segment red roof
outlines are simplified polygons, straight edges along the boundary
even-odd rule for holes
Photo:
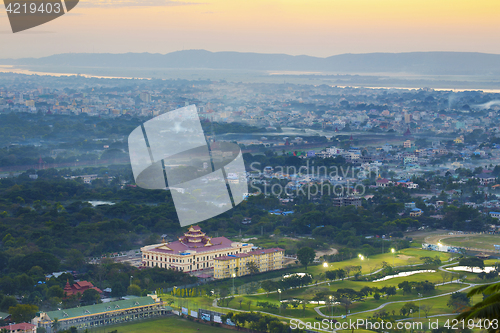
[[[231,245],[233,242],[225,237],[218,237],[210,239],[212,246],[204,246],[204,244],[200,242],[196,243],[192,243],[176,241],[171,243],[165,244],[172,250],[160,249],[156,248],[149,251],[161,253],[176,254],[181,253],[185,251],[194,250],[198,252],[205,252],[210,251],[227,248],[231,248]]]
[[[26,331],[33,330],[36,326],[30,323],[18,323],[20,324],[16,324],[4,326],[0,327],[0,329],[6,329],[9,331],[15,331],[19,330],[22,331]]]
[[[100,293],[102,293],[102,291],[91,283],[87,281],[78,281],[71,285],[70,285],[68,281],[64,289],[64,294],[65,292],[67,298],[71,296],[80,293],[82,296],[84,292],[85,291],[89,289],[93,289]]]

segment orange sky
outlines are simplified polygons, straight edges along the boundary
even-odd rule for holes
[[[33,57],[66,52],[143,52],[164,53],[185,49],[205,49],[213,51],[230,51],[300,54],[324,56],[345,53],[432,51],[464,51],[500,53],[499,32],[500,1],[492,0],[432,0],[203,0],[175,1],[171,0],[80,0],[80,4],[68,14],[44,25],[12,35],[4,7],[0,11],[0,58],[13,57]]]

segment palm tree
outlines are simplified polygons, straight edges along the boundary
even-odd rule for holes
[[[51,325],[54,332],[57,332],[58,331],[60,327],[60,323],[58,319],[59,318],[54,318],[54,319]]]
[[[481,294],[488,296],[478,303],[473,306],[468,310],[460,314],[457,319],[461,320],[476,319],[487,319],[491,320],[500,318],[500,283],[495,283],[493,284],[481,285],[471,290],[466,296],[470,297]],[[490,328],[488,332],[500,332],[499,328],[495,329]]]

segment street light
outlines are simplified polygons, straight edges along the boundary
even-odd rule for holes
[[[233,280],[232,278],[233,282],[233,292],[232,292],[234,296],[235,292],[234,279],[236,275],[235,273],[232,274]]]
[[[279,312],[281,315],[281,289],[278,289],[279,299]]]
[[[333,324],[333,304],[334,296],[330,295],[329,297],[330,301],[331,312],[332,316],[331,314],[332,319],[331,321]],[[333,328],[332,329],[333,331]]]
[[[421,298],[424,296],[420,293],[418,293],[419,299],[419,320],[421,318],[420,314],[420,310]]]
[[[174,307],[175,305],[176,288],[178,287],[174,286],[173,289],[173,293],[174,303]]]
[[[413,324],[413,319],[412,312],[413,314],[413,309],[410,309],[411,320]],[[409,332],[413,332],[413,325],[411,325],[411,331]]]
[[[132,282],[133,276],[130,276],[129,286],[131,286]]]
[[[393,255],[393,268],[395,265],[394,259],[395,255],[395,249],[393,248],[391,248],[391,252]]]

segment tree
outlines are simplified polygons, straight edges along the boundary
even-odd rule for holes
[[[427,317],[429,312],[432,310],[433,306],[432,304],[423,304],[425,305],[421,305],[420,308],[425,314],[426,319]]]
[[[57,297],[59,298],[63,298],[64,294],[64,290],[58,285],[54,285],[49,288],[47,292],[47,298]]]
[[[254,261],[251,261],[246,263],[246,266],[250,273],[250,275],[251,275],[255,274],[259,272],[259,268]]]
[[[238,298],[237,301],[239,304],[239,305],[240,310],[242,306],[242,302],[245,300],[242,298]]]
[[[248,300],[247,302],[248,308],[249,311],[252,303],[252,300]]]
[[[337,271],[335,270],[330,270],[332,271],[327,271],[325,272],[326,278],[332,281],[336,279],[337,275]]]
[[[135,284],[131,284],[127,289],[127,294],[130,295],[141,296],[142,294],[141,288],[137,285]]]
[[[266,280],[261,282],[261,286],[267,293],[267,297],[269,296],[269,292],[273,291],[278,289],[278,283],[274,281],[270,280]]]
[[[482,259],[475,257],[466,257],[468,258],[464,258],[460,259],[459,264],[461,266],[469,267],[471,270],[472,273],[475,267],[477,267],[481,269],[484,269],[484,262]]]
[[[305,268],[307,271],[307,266],[314,261],[316,254],[314,250],[308,247],[302,247],[297,253],[297,257],[300,262]]]
[[[68,266],[74,270],[77,270],[82,267],[85,263],[85,258],[84,256],[79,250],[75,249],[71,249],[68,253],[67,260]]]
[[[81,302],[86,305],[90,305],[100,303],[100,295],[98,291],[94,289],[86,289],[82,295]]]
[[[11,314],[12,318],[13,321],[18,323],[25,322],[30,322],[35,316],[38,311],[38,307],[34,305],[28,304],[19,304],[17,305],[9,308],[9,313]]]
[[[350,273],[352,269],[353,266],[344,266],[343,268],[346,273],[348,279],[349,279]]]
[[[414,313],[417,311],[418,311],[418,306],[413,302],[408,302],[404,304],[404,306],[400,309],[400,313],[402,316],[406,316],[407,314]]]
[[[38,252],[27,255],[20,261],[18,269],[22,271],[27,271],[34,266],[39,266],[43,268],[44,272],[54,272],[58,270],[60,262],[55,256],[49,253]]]
[[[471,299],[468,297],[466,293],[460,292],[455,292],[451,294],[449,299],[446,305],[454,310],[454,312],[459,312],[463,311],[466,307],[470,306]]]
[[[458,320],[483,319],[487,319],[492,320],[500,318],[500,283],[496,282],[498,283],[483,285],[479,286],[472,289],[467,295],[469,298],[475,295],[483,294],[483,300],[477,303],[469,309],[461,313],[457,318]]]
[[[230,302],[234,299],[234,296],[231,296],[226,298],[225,297],[226,307],[229,307]]]
[[[390,286],[392,287],[387,287],[385,292],[387,296],[387,300],[388,299],[390,295],[391,296],[396,295],[396,287],[394,286]]]
[[[352,303],[352,301],[347,297],[342,297],[340,301],[340,302],[343,306],[345,309],[345,313],[347,317],[348,314],[348,310],[350,307]]]
[[[51,326],[54,332],[58,332],[58,331],[60,327],[60,323],[58,319],[59,318],[54,318],[53,322],[52,322]]]
[[[120,297],[125,295],[126,293],[126,289],[121,282],[117,281],[112,285],[111,297]]]
[[[337,277],[343,280],[344,280],[344,279],[346,275],[345,271],[342,269],[338,269],[336,270],[337,272]]]
[[[18,303],[15,297],[13,296],[4,296],[0,304],[0,310],[4,311],[8,311],[10,307],[13,307],[17,305]]]
[[[398,288],[403,290],[403,295],[411,293],[412,289],[412,287],[408,281],[404,281],[398,284]]]
[[[441,271],[440,274],[442,278],[443,282],[443,285],[448,278],[449,280],[449,275],[452,274],[446,271]]]

